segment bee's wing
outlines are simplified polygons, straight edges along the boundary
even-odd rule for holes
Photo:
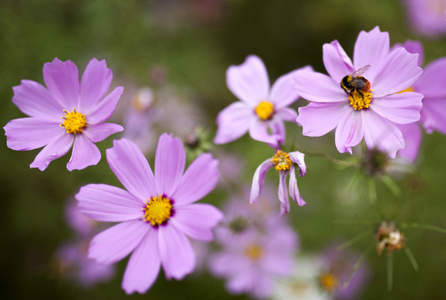
[[[370,69],[370,65],[366,65],[364,66],[352,73],[352,75],[353,77],[360,76]]]

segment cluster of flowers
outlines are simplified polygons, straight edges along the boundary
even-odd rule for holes
[[[289,195],[300,207],[306,204],[299,192],[296,176],[305,176],[307,171],[303,152],[285,150],[286,138],[284,120],[303,126],[303,135],[314,137],[322,136],[335,129],[335,144],[338,151],[353,153],[352,148],[364,141],[367,148],[382,151],[392,158],[400,155],[414,162],[421,139],[420,123],[430,134],[434,129],[446,134],[446,89],[441,83],[446,77],[446,59],[440,59],[428,65],[422,75],[422,48],[419,42],[408,42],[390,48],[389,34],[376,27],[369,32],[361,31],[356,42],[352,62],[337,40],[323,46],[323,61],[329,76],[314,71],[308,66],[281,76],[271,87],[265,66],[259,57],[250,55],[242,65],[229,67],[226,75],[228,88],[240,101],[230,105],[217,116],[218,129],[214,140],[215,144],[229,143],[248,132],[251,137],[273,148],[274,154],[261,163],[255,172],[249,194],[250,203],[258,203],[267,171],[273,168],[279,172],[278,198],[281,217],[290,211]],[[218,161],[209,153],[200,154],[185,171],[186,152],[180,139],[165,133],[159,139],[155,157],[154,171],[137,145],[128,139],[114,140],[112,149],[106,149],[106,159],[111,169],[125,189],[103,184],[87,184],[76,195],[79,211],[93,220],[119,223],[95,236],[89,245],[88,256],[102,264],[110,265],[131,254],[121,286],[128,293],[145,293],[154,282],[162,265],[167,278],[181,279],[194,270],[196,259],[189,238],[208,242],[213,239],[213,228],[221,221],[225,225],[217,229],[216,238],[223,251],[209,258],[210,269],[215,275],[228,278],[227,288],[234,293],[247,292],[260,299],[273,294],[275,279],[293,274],[293,258],[298,246],[297,237],[284,218],[280,219],[270,204],[256,209],[254,213],[245,213],[238,203],[227,206],[225,216],[214,206],[194,203],[210,193],[219,181]],[[57,59],[44,65],[43,75],[47,88],[34,81],[24,80],[14,90],[13,103],[29,117],[10,121],[4,128],[8,147],[15,150],[29,150],[44,147],[29,166],[45,170],[51,161],[64,155],[73,147],[72,154],[67,166],[68,171],[98,164],[101,154],[95,144],[124,129],[120,125],[105,123],[111,116],[123,91],[120,86],[107,95],[112,79],[112,72],[103,61],[91,60],[79,82],[78,68],[70,61],[63,62]],[[320,278],[321,286],[333,291],[338,286],[339,279],[328,273]],[[392,236],[378,239],[380,253],[384,247],[391,250],[402,248],[403,243],[391,249]],[[312,102],[299,109],[299,115],[290,107],[300,96]]]

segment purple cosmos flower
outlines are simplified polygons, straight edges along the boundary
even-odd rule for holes
[[[240,137],[248,131],[252,139],[267,143],[267,144],[274,148],[278,148],[279,144],[283,144],[285,139],[285,132],[284,121],[288,121],[295,122],[297,115],[295,111],[287,107],[298,99],[298,94],[293,90],[294,82],[291,76],[295,71],[284,75],[278,78],[271,88],[266,68],[262,60],[258,57],[254,55],[250,55],[246,59],[244,63],[238,66],[230,66],[227,71],[226,76],[227,86],[234,95],[241,100],[230,105],[220,112],[217,118],[218,130],[213,143],[220,144],[228,143]],[[268,133],[268,128],[271,130],[271,134]]]
[[[112,71],[106,67],[106,62],[92,59],[87,66],[79,84],[78,70],[75,64],[70,61],[63,62],[56,58],[50,63],[46,63],[43,68],[43,75],[47,88],[34,81],[28,80],[22,80],[20,85],[13,88],[14,94],[12,101],[21,111],[31,117],[12,120],[4,127],[8,148],[21,151],[36,149],[45,146],[29,167],[45,170],[51,161],[65,155],[73,145],[72,155],[67,165],[67,170],[81,169],[99,162],[101,155],[99,150],[94,143],[101,141],[111,135],[124,129],[118,124],[102,123],[112,115],[119,98],[123,91],[123,87],[118,87],[105,97],[112,79]]]
[[[119,180],[127,190],[103,184],[90,184],[81,188],[75,197],[79,202],[78,208],[87,216],[99,221],[120,223],[95,236],[90,244],[89,257],[95,259],[100,263],[109,264],[119,261],[132,252],[123,278],[122,287],[128,294],[135,292],[145,293],[155,280],[162,265],[167,278],[182,279],[186,274],[191,273],[195,265],[195,257],[190,243],[186,236],[194,239],[209,241],[213,238],[212,229],[222,217],[221,213],[213,206],[206,204],[191,204],[207,195],[216,186],[219,176],[217,168],[218,162],[209,154],[201,154],[183,174],[185,163],[185,150],[180,140],[164,133],[159,140],[155,160],[155,174],[153,174],[150,165],[134,143],[125,139],[114,141],[114,147],[106,151],[108,164]]]
[[[339,152],[352,152],[352,148],[360,143],[363,137],[368,148],[376,148],[387,153],[393,158],[398,150],[404,148],[404,140],[397,124],[407,124],[419,121],[423,95],[413,92],[397,93],[410,87],[421,75],[422,69],[417,66],[418,55],[410,54],[403,47],[389,52],[389,36],[387,32],[381,32],[378,26],[369,32],[361,31],[355,44],[353,63],[336,40],[323,46],[323,56],[324,64],[330,76],[311,71],[300,71],[295,73],[296,89],[301,96],[313,102],[306,106],[299,109],[299,116],[296,121],[303,126],[303,134],[307,136],[322,136],[336,128],[335,139],[336,146]]]
[[[209,267],[212,274],[227,279],[226,286],[230,293],[237,294],[246,292],[256,298],[268,298],[274,290],[274,284],[277,279],[291,275],[294,267],[294,256],[298,248],[298,240],[296,235],[283,218],[279,218],[275,215],[266,215],[255,207],[243,205],[236,198],[227,205],[225,212],[225,227],[221,226],[216,231],[216,240],[223,249],[209,257]]]
[[[418,32],[425,35],[430,36],[442,35],[446,34],[446,0],[404,0],[408,11],[408,15],[412,23],[412,27]]]
[[[256,169],[253,179],[250,198],[250,203],[256,203],[261,191],[266,174],[269,169],[273,167],[279,172],[280,180],[279,184],[278,195],[281,205],[281,215],[285,214],[289,212],[290,207],[286,182],[286,178],[288,174],[290,175],[289,186],[289,193],[293,200],[300,206],[306,205],[298,190],[294,164],[297,164],[300,178],[306,174],[306,165],[304,159],[305,154],[298,151],[287,153],[278,149],[273,157],[266,160]]]

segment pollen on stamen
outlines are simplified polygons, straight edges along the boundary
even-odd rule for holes
[[[372,100],[372,93],[370,92],[360,92],[357,90],[353,90],[348,96],[350,107],[351,105],[354,109],[356,111],[364,109],[369,108],[370,104]]]
[[[150,224],[155,227],[166,223],[172,215],[173,210],[172,207],[172,200],[164,196],[156,196],[151,198],[144,208],[142,209],[144,213],[143,219]]]
[[[263,101],[259,103],[255,109],[255,112],[259,119],[263,120],[267,120],[271,118],[274,113],[274,105],[271,103],[267,101]]]
[[[73,108],[73,111],[68,112],[64,109],[65,116],[64,116],[60,118],[64,119],[63,123],[59,125],[65,128],[67,133],[78,134],[78,133],[82,133],[87,124],[86,119],[84,114],[77,112],[75,108]]]
[[[276,154],[273,156],[271,160],[274,164],[277,171],[282,171],[289,170],[291,166],[292,163],[289,157],[289,154],[280,150],[277,150]]]

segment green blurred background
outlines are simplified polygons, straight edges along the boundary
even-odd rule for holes
[[[215,120],[217,113],[236,99],[226,88],[225,71],[229,65],[242,63],[247,55],[256,54],[264,60],[272,82],[280,75],[305,65],[312,65],[315,70],[325,72],[322,62],[322,45],[337,38],[350,56],[358,33],[362,30],[368,31],[377,25],[390,33],[391,43],[403,42],[407,39],[420,39],[424,44],[427,63],[446,54],[446,39],[426,40],[412,32],[402,2],[394,0],[274,0],[167,0],[163,1],[111,0],[1,0],[0,5],[0,125],[24,116],[11,102],[13,86],[19,85],[21,79],[30,79],[43,83],[42,66],[56,58],[75,61],[81,73],[91,58],[105,59],[114,73],[113,85],[123,85],[125,89],[123,97],[132,98],[132,88],[127,89],[127,85],[157,87],[152,70],[161,66],[166,71],[168,84],[180,90],[187,90],[189,100],[204,112],[200,121],[213,138],[216,129]],[[207,274],[187,276],[182,282],[167,281],[162,274],[147,294],[126,296],[120,287],[126,260],[119,262],[115,279],[87,291],[60,278],[53,255],[60,244],[74,236],[64,219],[65,203],[82,185],[93,182],[119,185],[103,158],[97,166],[69,173],[65,167],[68,156],[52,162],[45,172],[28,168],[38,151],[18,152],[6,148],[6,138],[2,134],[0,152],[0,176],[1,190],[0,213],[0,299],[115,299],[128,298],[173,299],[225,299],[232,298],[247,299],[246,296],[231,296],[225,291],[224,282]],[[366,192],[347,197],[344,190],[356,172],[356,168],[342,169],[325,158],[310,154],[322,151],[342,160],[350,157],[336,153],[333,135],[313,139],[301,137],[301,128],[292,125],[287,127],[287,137],[298,149],[307,153],[308,175],[299,181],[299,188],[307,203],[307,207],[299,208],[293,202],[289,218],[301,238],[301,253],[317,252],[334,240],[349,239],[365,231],[370,231],[370,238],[357,244],[352,248],[362,252],[373,242],[373,227],[361,225],[355,221],[377,221],[396,215],[396,222],[417,222],[446,228],[445,154],[446,137],[436,133],[425,136],[415,172],[396,179],[402,193],[399,197],[393,195],[385,185],[377,181],[377,204],[371,205]],[[417,260],[421,270],[415,272],[403,251],[394,255],[394,283],[392,292],[387,292],[386,255],[378,256],[373,250],[366,256],[373,271],[373,280],[362,294],[360,299],[446,299],[444,275],[446,259],[446,234],[420,229],[405,229],[407,243]],[[255,169],[272,152],[269,148],[244,136],[239,141],[213,148],[237,154],[245,160],[240,182],[249,185]],[[231,190],[218,189],[203,200],[220,206],[230,194]],[[99,144],[102,154],[110,145],[116,135]],[[361,181],[359,190],[367,192],[367,185]],[[267,180],[276,185],[276,176],[268,176]],[[354,221],[348,224],[338,224],[340,221]],[[304,100],[294,106],[305,105]]]

